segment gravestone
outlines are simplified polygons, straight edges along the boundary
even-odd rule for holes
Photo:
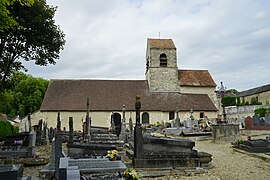
[[[197,128],[199,125],[199,120],[195,119],[194,122],[194,124]]]
[[[270,113],[266,113],[265,116],[265,123],[268,125],[270,125]]]
[[[21,164],[11,164],[7,165],[0,165],[0,179],[3,180],[18,180],[23,178],[23,165]]]
[[[253,122],[254,126],[259,126],[260,124],[260,116],[256,114],[253,116]]]
[[[188,128],[191,128],[192,126],[192,122],[191,118],[188,118],[186,121],[186,126],[184,127]]]
[[[155,137],[148,134],[142,134],[142,128],[140,122],[140,111],[141,105],[140,98],[141,97],[137,96],[135,105],[136,111],[136,124],[134,132],[134,155],[132,163],[135,168],[163,168],[174,167],[172,168],[179,167],[196,167],[201,166],[202,163],[207,164],[212,160],[211,155],[207,153],[203,153],[199,154],[192,148],[195,146],[195,142],[187,139],[175,139],[164,137]]]
[[[123,105],[123,109],[122,110],[123,116],[121,126],[121,132],[119,136],[119,139],[125,142],[127,142],[126,126],[125,119],[125,105]]]
[[[86,122],[86,133],[85,131],[86,134],[85,139],[89,141],[87,142],[91,141],[91,117],[89,115],[89,110],[90,112],[89,107],[89,99],[87,96],[87,107]]]
[[[180,127],[180,122],[179,113],[179,109],[176,114],[175,125],[176,127]]]
[[[49,132],[49,141],[51,144],[53,137],[54,139],[54,135],[55,131],[53,127],[50,127]]]
[[[31,132],[32,130],[31,119],[30,112],[28,115],[28,124],[29,128],[28,126],[29,130],[28,132]]]
[[[57,120],[57,124],[56,131],[59,132],[61,131],[61,124],[60,115],[60,111],[58,111]]]
[[[129,137],[131,138],[133,135],[133,126],[132,117],[131,119],[132,112],[130,112],[129,125]]]
[[[74,133],[73,130],[74,132],[73,127],[73,117],[69,117],[69,143],[73,143],[74,137]]]

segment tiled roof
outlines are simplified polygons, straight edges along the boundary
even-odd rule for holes
[[[89,97],[90,103],[90,110],[99,111],[118,111],[122,109],[123,104],[125,104],[127,110],[135,110],[134,104],[136,95],[141,95],[142,110],[147,111],[174,111],[178,110],[183,111],[188,111],[191,109],[201,111],[215,111],[217,110],[212,102],[206,94],[191,94],[169,93],[149,92],[147,81],[143,80],[52,80],[50,83],[46,93],[40,110],[43,111],[86,111],[86,105],[87,97]]]
[[[207,87],[216,87],[216,84],[212,78],[208,70],[178,70],[178,74],[179,78],[180,86],[190,86]]]
[[[169,49],[174,48],[172,49],[176,49],[176,48],[174,44],[172,39],[154,39],[148,38],[148,45],[150,49],[153,48]]]
[[[270,84],[266,84],[268,85],[264,85],[259,87],[254,88],[244,91],[238,93],[237,96],[241,97],[248,96],[264,92],[269,91],[270,91]]]

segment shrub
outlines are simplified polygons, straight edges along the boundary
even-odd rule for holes
[[[259,108],[255,109],[254,113],[260,115],[260,117],[265,117],[265,115],[267,111],[270,112],[270,108]]]
[[[14,126],[12,126],[10,122],[6,121],[0,121],[0,141],[2,141],[6,139],[6,136],[13,134],[19,131],[19,128],[17,127],[14,128]]]

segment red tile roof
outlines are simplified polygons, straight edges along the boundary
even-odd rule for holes
[[[171,93],[149,92],[147,81],[143,80],[52,80],[50,83],[46,93],[40,111],[86,111],[86,106],[87,96],[90,100],[90,110],[99,111],[118,111],[122,109],[123,104],[125,104],[127,110],[135,110],[134,104],[136,95],[141,95],[142,110],[147,111],[175,111],[179,109],[181,111],[188,111],[191,109],[201,111],[215,111],[217,110],[212,102],[206,94],[189,94]]]
[[[154,39],[148,38],[148,46],[151,48],[149,49],[154,48],[168,49],[172,49],[170,48],[176,49],[176,48],[174,44],[172,39]]]
[[[180,85],[181,86],[188,86],[205,87],[216,87],[216,84],[212,78],[208,70],[178,70],[178,74]]]

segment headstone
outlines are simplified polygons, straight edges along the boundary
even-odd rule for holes
[[[55,135],[55,147],[54,151],[55,163],[55,178],[56,180],[60,180],[60,175],[58,174],[60,174],[59,170],[60,158],[63,157],[62,148],[62,136],[61,132],[57,132]]]
[[[139,158],[141,157],[141,153],[139,152],[142,152],[143,148],[143,139],[141,126],[140,121],[140,109],[141,107],[140,96],[136,96],[135,108],[136,110],[136,124],[134,130],[134,158]]]
[[[253,122],[254,126],[259,126],[260,124],[260,116],[256,114],[256,115],[253,116]]]
[[[0,165],[0,179],[7,180],[17,180],[22,178],[23,174],[23,165],[21,164],[10,164],[8,165]]]
[[[132,117],[131,119],[132,112],[130,112],[129,125],[129,137],[132,137],[133,135],[133,126]]]
[[[121,126],[121,132],[119,136],[119,139],[125,142],[127,142],[126,126],[125,119],[125,105],[123,105],[123,109],[122,110],[123,116]]]
[[[49,142],[51,143],[54,136],[54,128],[52,127],[50,127],[49,132]]]
[[[31,119],[30,112],[28,115],[28,119],[29,131],[27,132],[31,132],[32,130]]]
[[[57,130],[56,128],[57,132],[61,131],[61,124],[60,115],[60,111],[58,111],[57,122]]]
[[[189,118],[186,120],[186,124],[185,127],[187,128],[191,128],[192,127],[192,123],[191,118]]]
[[[199,120],[195,119],[194,122],[194,124],[197,128],[199,125]]]
[[[69,120],[69,143],[73,143],[74,134],[73,129],[73,117],[70,117]]]
[[[176,114],[175,125],[176,127],[180,127],[180,122],[179,113],[179,109]]]
[[[265,116],[265,123],[268,125],[270,125],[270,113],[266,113]]]

